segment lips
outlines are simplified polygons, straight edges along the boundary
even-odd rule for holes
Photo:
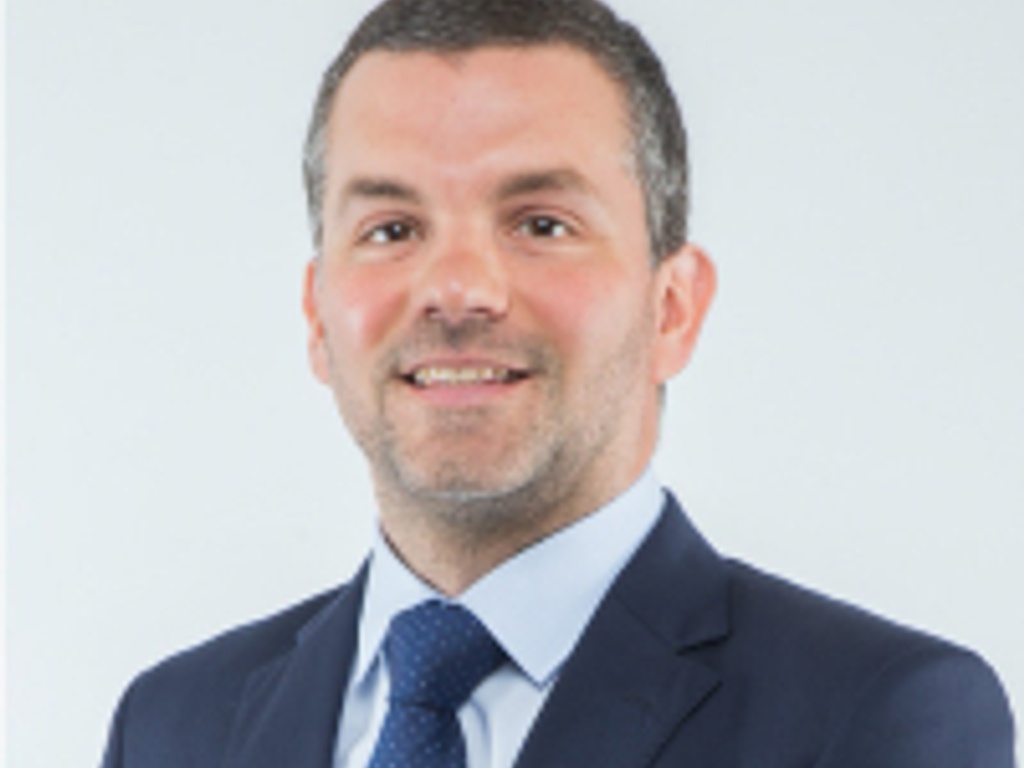
[[[408,383],[420,389],[465,387],[510,384],[526,379],[528,375],[526,370],[502,365],[469,363],[429,363],[415,366],[400,377]]]

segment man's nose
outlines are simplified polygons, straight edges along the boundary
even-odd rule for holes
[[[426,316],[451,323],[457,323],[469,319],[498,319],[508,312],[510,301],[509,276],[498,245],[492,238],[479,234],[475,236],[462,232],[439,238],[430,247],[417,280],[418,308]]]

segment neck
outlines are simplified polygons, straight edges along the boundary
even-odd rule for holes
[[[391,547],[408,568],[447,597],[456,597],[493,569],[520,552],[599,509],[623,492],[636,481],[646,466],[646,462],[595,490],[564,486],[561,493],[548,498],[535,492],[509,495],[500,498],[420,499],[414,504],[407,498],[400,499],[377,486],[381,528]]]
[[[432,529],[416,530],[406,525],[387,525],[382,517],[383,533],[394,551],[409,569],[443,595],[453,598],[463,593],[473,584],[496,567],[530,545],[534,540],[513,540],[508,538],[492,541],[482,541],[476,537],[462,537],[450,535],[438,535]]]

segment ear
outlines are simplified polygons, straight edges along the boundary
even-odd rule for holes
[[[654,354],[653,374],[658,385],[663,384],[684,368],[689,361],[716,290],[717,278],[714,264],[704,250],[697,245],[688,243],[660,263],[656,275],[656,315],[657,331]]]
[[[329,380],[329,369],[324,328],[320,313],[317,292],[319,281],[319,263],[315,257],[308,262],[305,270],[303,290],[302,307],[307,322],[308,332],[308,355],[311,368],[317,379],[326,384]]]

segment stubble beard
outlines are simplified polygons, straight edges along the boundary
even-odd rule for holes
[[[359,440],[370,462],[381,503],[398,514],[414,516],[444,530],[449,539],[480,543],[499,538],[515,538],[517,530],[533,530],[546,518],[551,517],[574,487],[568,480],[577,472],[575,453],[566,438],[575,430],[560,417],[561,372],[550,353],[532,343],[519,346],[521,358],[530,360],[534,374],[524,386],[537,388],[531,409],[520,423],[508,423],[508,414],[488,412],[488,405],[457,412],[428,413],[418,442],[410,441],[407,425],[392,415],[385,386],[378,401],[376,425]],[[473,449],[486,441],[486,456]]]
[[[545,519],[551,520],[575,484],[569,481],[576,472],[574,454],[564,443],[563,425],[553,423],[550,412],[542,420],[533,422],[516,436],[500,435],[495,438],[509,442],[500,456],[487,462],[477,461],[462,451],[454,451],[445,456],[422,457],[403,442],[399,426],[389,422],[380,434],[379,444],[373,448],[376,458],[372,461],[379,495],[392,508],[427,519],[444,529],[448,537],[466,542],[481,542],[501,538],[516,538],[516,531],[536,530]],[[459,440],[456,430],[444,430],[442,439]]]
[[[472,319],[453,325],[424,321],[395,349],[385,355],[372,376],[372,403],[360,403],[343,379],[343,370],[332,361],[335,395],[342,417],[370,464],[382,517],[399,518],[442,531],[447,538],[471,546],[533,530],[555,515],[562,502],[576,488],[571,479],[578,470],[577,450],[566,442],[576,430],[561,414],[565,412],[562,367],[557,356],[542,339],[530,338],[507,339],[489,321]],[[457,411],[417,412],[417,438],[410,437],[410,424],[400,416],[401,404],[409,404],[395,373],[407,361],[469,350],[481,351],[523,364],[532,374],[522,386],[537,388],[528,401],[531,406],[519,423],[508,423],[508,414],[488,412],[489,405]],[[472,449],[485,442],[490,450],[485,458]]]
[[[370,463],[382,516],[401,519],[442,532],[447,540],[473,550],[501,540],[530,541],[550,533],[609,500],[608,488],[603,487],[599,455],[621,426],[621,403],[628,399],[626,388],[607,387],[608,382],[628,382],[637,363],[638,338],[627,333],[622,345],[607,362],[606,377],[588,382],[586,394],[569,392],[558,357],[539,339],[503,341],[484,323],[438,330],[426,326],[404,347],[387,356],[374,377],[373,408],[348,400],[348,391],[338,380],[333,388],[345,421]],[[394,371],[403,355],[420,354],[425,350],[459,351],[466,348],[491,350],[527,361],[535,374],[525,385],[539,388],[533,400],[537,407],[521,424],[488,424],[486,411],[432,413],[428,431],[432,439],[416,444],[409,437],[407,428],[390,407],[390,395],[395,393]],[[486,465],[468,448],[488,430],[512,429],[516,434],[493,432],[506,447]],[[448,456],[426,455],[435,445],[444,447],[447,440]],[[588,406],[565,402],[569,396],[581,398]],[[467,441],[460,447],[460,433]]]

